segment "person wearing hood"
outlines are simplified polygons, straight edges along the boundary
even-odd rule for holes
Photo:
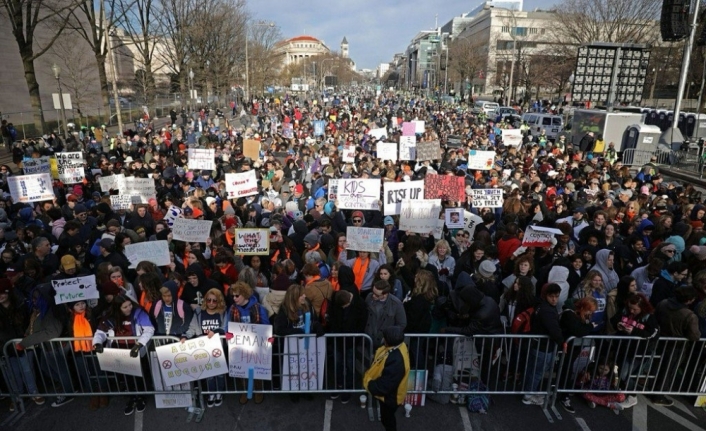
[[[637,229],[637,233],[642,239],[645,250],[651,250],[652,244],[651,234],[655,229],[654,223],[648,219],[650,218],[644,218],[640,223]]]
[[[675,224],[672,230],[672,234],[664,241],[664,244],[673,244],[675,251],[671,257],[670,262],[683,260],[683,254],[686,248],[686,241],[691,234],[692,229],[689,225],[680,222]],[[666,247],[661,251],[664,252]]]
[[[35,218],[35,214],[33,209],[29,207],[23,207],[18,213],[18,221],[22,223],[26,227],[34,225],[38,226],[43,229],[45,224],[40,220]]]
[[[54,238],[58,239],[63,232],[66,221],[64,218],[60,209],[55,207],[51,207],[47,212],[47,214],[51,219],[51,233]]]
[[[674,297],[674,293],[676,289],[684,284],[684,280],[688,279],[689,267],[685,262],[671,262],[660,272],[659,276],[653,284],[651,293],[649,297],[650,302],[655,309],[663,300]]]
[[[200,175],[197,179],[193,181],[194,186],[200,187],[204,190],[207,190],[215,184],[214,180],[211,177],[211,170],[203,170]]]
[[[155,332],[156,335],[168,335],[175,336],[180,338],[186,334],[193,316],[193,310],[182,299],[178,299],[178,294],[179,286],[176,281],[171,280],[164,283],[163,287],[159,291],[161,298],[156,301],[152,310],[152,314],[156,323]]]
[[[296,220],[293,224],[293,233],[288,236],[292,241],[298,254],[302,257],[306,249],[304,239],[309,234],[309,230],[307,225],[304,220]]]
[[[442,329],[444,333],[465,335],[463,336],[503,334],[503,327],[500,317],[501,313],[498,304],[491,298],[475,287],[471,277],[468,273],[462,272],[457,279],[456,288],[449,295],[450,302],[446,302],[446,311],[448,326]]]
[[[321,313],[321,309],[324,302],[326,300],[330,302],[333,294],[333,289],[329,281],[322,277],[319,266],[315,263],[307,263],[303,268],[301,272],[304,278],[305,293],[307,297],[312,304],[317,315],[323,317]]]
[[[189,265],[185,272],[187,283],[186,283],[182,292],[181,299],[186,303],[194,310],[203,305],[203,301],[206,294],[209,290],[214,288],[217,289],[222,293],[224,292],[223,286],[217,282],[206,277],[202,267],[198,262],[193,264]]]
[[[143,205],[139,205],[126,221],[123,226],[128,229],[136,230],[138,226],[139,227],[143,227],[145,229],[145,233],[147,237],[151,236],[154,232],[155,223],[153,219],[151,214],[147,211],[147,206]]]
[[[398,326],[404,329],[407,325],[407,320],[404,308],[402,303],[398,298],[391,294],[392,288],[388,282],[384,280],[378,280],[373,286],[369,295],[364,299],[368,310],[368,316],[365,328],[365,333],[369,335],[373,342],[375,349],[383,344],[383,331],[387,328],[393,326]]]
[[[615,255],[614,252],[607,249],[600,249],[596,255],[596,265],[592,269],[599,272],[603,280],[603,284],[605,288],[605,293],[608,293],[617,287],[620,278],[614,268]]]
[[[276,262],[272,269],[273,280],[269,292],[262,300],[262,304],[268,312],[268,316],[271,318],[279,312],[281,306],[288,287],[292,284],[285,270],[284,264],[280,262]]]
[[[369,393],[380,401],[381,422],[386,431],[393,431],[397,430],[395,414],[399,406],[404,403],[407,391],[407,382],[410,370],[410,362],[407,347],[404,341],[404,327],[393,326],[385,329],[383,333],[384,343],[377,350],[370,368],[366,372],[363,379],[363,386]]]
[[[559,285],[561,287],[561,291],[558,303],[557,304],[557,309],[560,313],[565,303],[569,297],[570,290],[570,286],[568,282],[569,274],[570,272],[568,268],[560,265],[554,265],[550,271],[548,277],[547,282],[551,284],[552,283]]]

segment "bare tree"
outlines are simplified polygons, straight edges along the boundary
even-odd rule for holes
[[[33,110],[34,125],[37,131],[41,133],[45,126],[39,87],[36,76],[34,61],[47,52],[66,28],[65,18],[77,5],[71,0],[60,1],[32,0],[0,0],[5,13],[9,19],[13,35],[18,46],[23,65],[24,74]],[[35,40],[36,36],[40,27],[52,28],[52,36],[47,40]]]
[[[448,50],[448,60],[449,78],[450,82],[461,82],[461,96],[463,99],[467,80],[472,86],[474,79],[478,79],[484,68],[486,59],[485,55],[483,51],[486,45],[477,40],[472,40],[464,37],[460,37],[450,42]]]
[[[262,93],[266,85],[273,84],[278,71],[279,61],[274,52],[275,45],[282,39],[281,29],[277,26],[273,25],[251,25],[248,39],[250,79],[250,87],[256,89],[255,94]]]

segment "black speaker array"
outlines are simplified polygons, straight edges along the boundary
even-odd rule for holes
[[[689,21],[690,0],[664,0],[663,3],[660,23],[660,27],[662,40],[666,42],[677,41],[684,39],[689,35]]]

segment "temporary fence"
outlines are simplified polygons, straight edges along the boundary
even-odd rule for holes
[[[26,349],[17,349],[18,339],[5,343],[0,369],[5,385],[0,385],[0,395],[7,394],[13,401],[16,410],[2,425],[15,423],[25,411],[25,405],[37,397],[112,396],[154,396],[157,408],[187,408],[187,421],[202,419],[206,405],[218,395],[239,395],[242,402],[253,399],[256,403],[273,394],[307,395],[318,394],[360,395],[371,420],[376,419],[374,398],[368,395],[363,401],[362,375],[369,366],[377,346],[367,334],[296,335],[271,338],[271,326],[268,334],[242,333],[214,339],[203,337],[183,342],[174,337],[154,337],[138,358],[129,358],[129,350],[137,339],[133,337],[111,338],[103,353],[90,352],[92,339],[57,338]],[[470,337],[448,334],[413,334],[406,337],[411,366],[406,404],[423,406],[427,397],[436,402],[467,404],[480,395],[521,395],[534,397],[533,404],[540,404],[549,422],[562,418],[555,404],[558,397],[571,393],[614,394],[619,391],[649,395],[706,395],[706,339],[695,342],[677,338],[664,338],[654,341],[633,337],[594,336],[568,339],[564,353],[545,336],[525,335],[479,335]],[[610,372],[619,377],[616,388],[597,388],[581,383],[585,373],[608,363],[612,366]]]

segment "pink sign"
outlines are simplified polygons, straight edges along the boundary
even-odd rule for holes
[[[402,135],[405,136],[414,136],[415,134],[415,124],[411,122],[403,122],[402,125]]]

